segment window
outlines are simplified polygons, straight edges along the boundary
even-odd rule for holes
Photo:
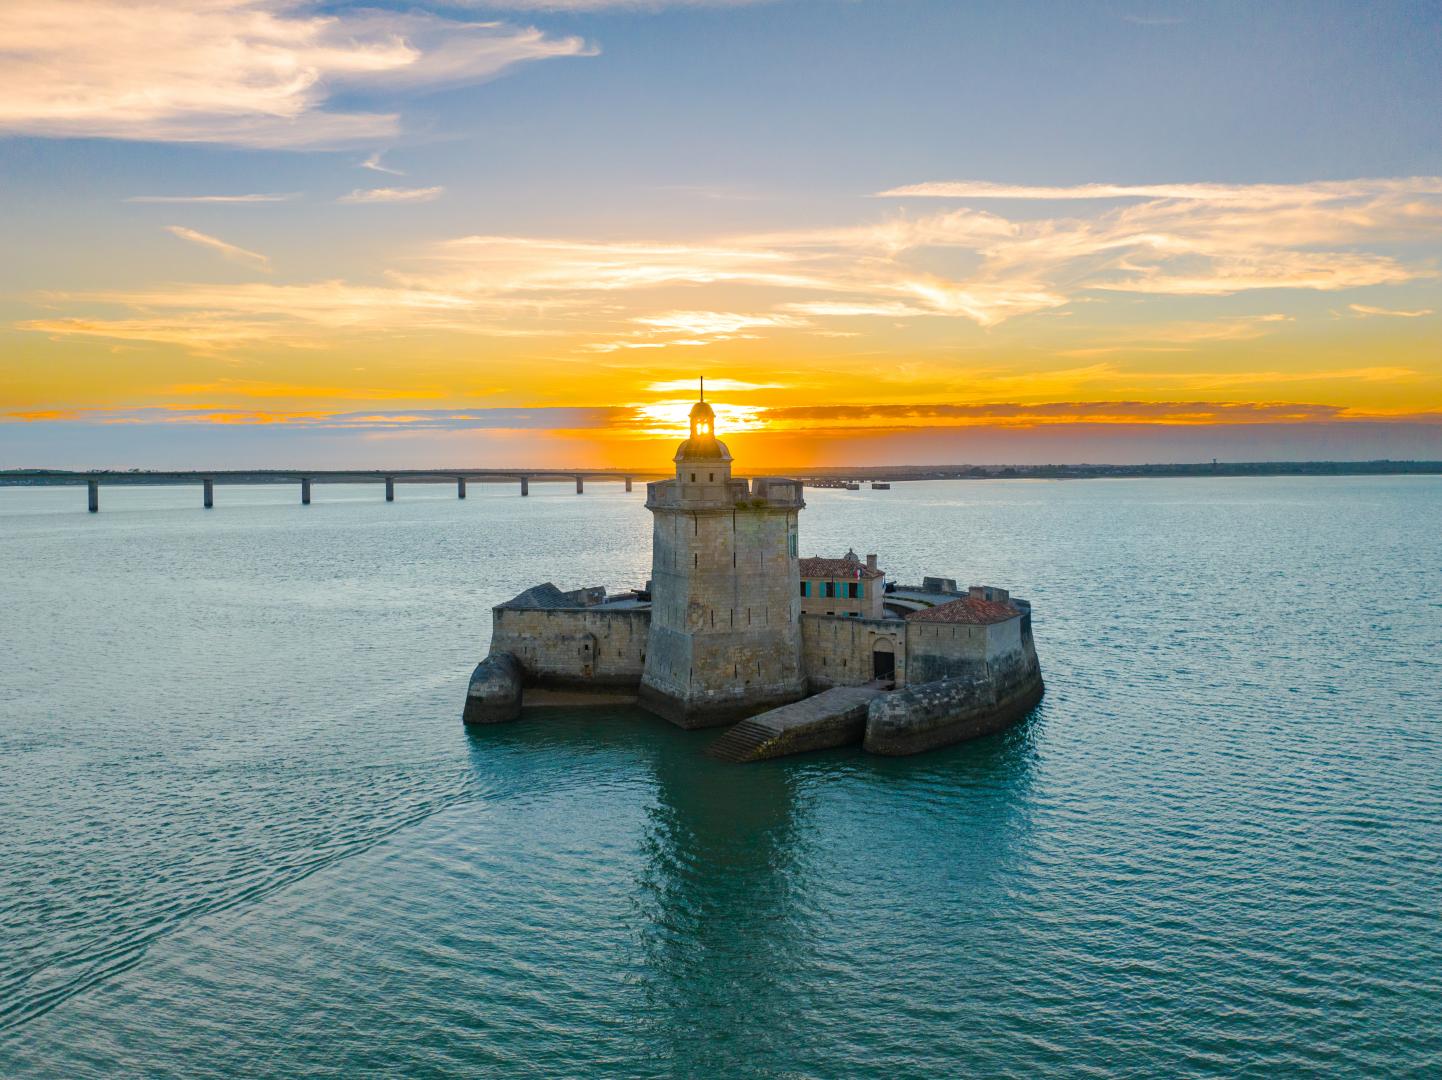
[[[834,598],[836,595],[836,583],[828,581],[824,586],[824,596],[828,598]]]
[[[710,481],[714,481],[714,473],[710,473],[712,474],[708,474],[708,480]]]
[[[848,594],[849,598],[857,598],[860,596],[858,583],[853,582],[848,585]]]
[[[695,482],[696,480],[696,475],[697,474],[694,473],[690,474],[690,478],[691,482]]]
[[[809,582],[803,580],[800,584],[800,595],[807,598],[810,594],[809,589]]]

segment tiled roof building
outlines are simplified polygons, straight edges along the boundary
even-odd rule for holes
[[[1021,612],[1010,603],[983,599],[969,596],[911,613],[906,616],[908,621],[979,625],[990,625],[1004,622],[1019,617]]]
[[[884,573],[877,566],[877,556],[868,555],[864,564],[854,550],[850,550],[841,558],[812,557],[799,559],[800,592],[803,613],[842,615],[860,618],[880,618],[884,616]]]
[[[848,551],[846,556],[839,558],[829,558],[816,556],[800,559],[800,574],[803,579],[869,580],[884,577],[884,573],[875,566],[875,556],[868,557],[868,562],[863,564],[854,551]]]

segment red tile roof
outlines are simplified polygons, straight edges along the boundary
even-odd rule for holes
[[[809,557],[800,559],[800,577],[804,579],[820,579],[857,580],[858,576],[862,579],[874,579],[884,577],[884,572],[879,569],[869,570],[864,562],[842,558]]]
[[[989,625],[1004,622],[1020,616],[1021,612],[1009,603],[963,597],[956,600],[908,614],[904,617],[909,621]]]

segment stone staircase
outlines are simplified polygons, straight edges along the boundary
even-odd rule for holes
[[[707,754],[718,760],[735,763],[751,762],[806,751],[861,743],[864,735],[868,706],[883,691],[877,686],[835,687],[813,696],[742,721],[730,728],[708,748]]]
[[[737,763],[754,760],[765,744],[780,735],[780,729],[767,724],[757,717],[738,722],[707,748],[708,755],[719,761]]]

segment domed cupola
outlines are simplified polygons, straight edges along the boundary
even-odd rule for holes
[[[704,377],[701,378],[700,399],[692,407],[689,414],[689,438],[681,443],[674,458],[676,462],[701,460],[723,462],[729,462],[733,459],[728,449],[715,435],[715,415],[713,409],[704,399]]]

